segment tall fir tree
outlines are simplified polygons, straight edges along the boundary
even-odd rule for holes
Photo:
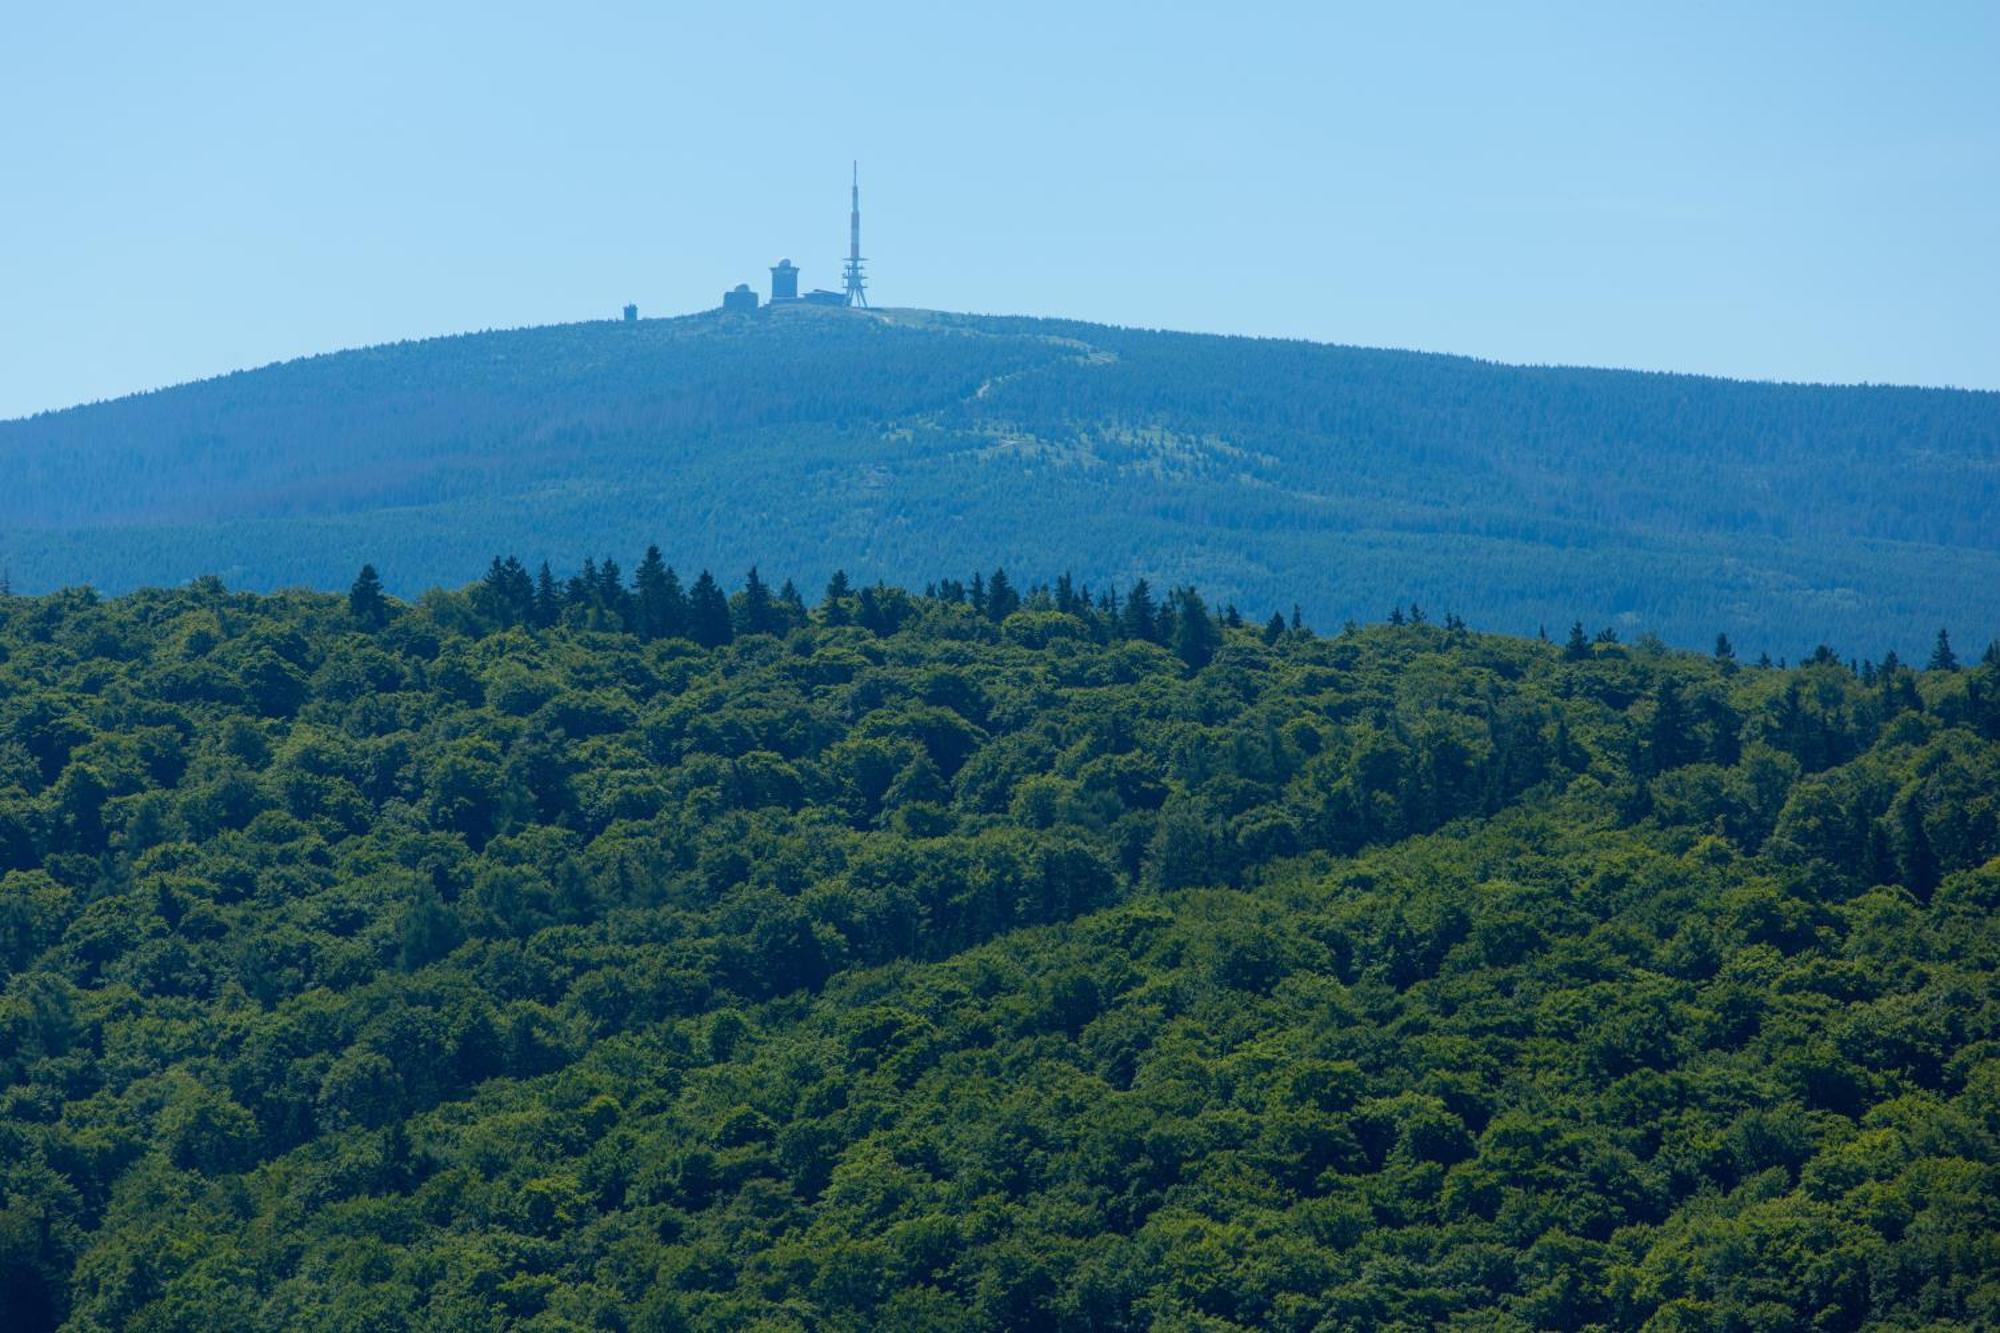
[[[1054,590],[1055,608],[1060,613],[1071,615],[1079,614],[1078,600],[1071,574],[1065,571],[1056,581]]]
[[[548,628],[554,626],[560,618],[562,607],[561,591],[548,562],[544,560],[540,565],[536,580],[534,607],[534,622],[538,628]]]
[[[1020,607],[1021,599],[1002,568],[996,568],[988,580],[986,587],[986,614],[992,621],[1001,621]]]
[[[1126,595],[1120,621],[1121,630],[1125,638],[1154,641],[1157,634],[1157,614],[1148,581],[1141,577]]]
[[[1653,717],[1648,730],[1646,753],[1647,766],[1652,774],[1659,774],[1687,763],[1695,756],[1686,706],[1677,683],[1671,676],[1663,676],[1655,693]]]
[[[703,569],[689,591],[689,636],[700,646],[712,648],[729,643],[734,638],[729,603],[710,572]]]
[[[822,620],[826,625],[835,626],[849,624],[852,618],[849,601],[853,594],[850,581],[844,570],[836,570],[828,582],[820,608]]]
[[[769,587],[762,579],[757,568],[754,564],[748,572],[744,588],[732,601],[732,620],[736,634],[775,634],[781,630],[780,619]]]
[[[1946,629],[1941,627],[1938,632],[1930,659],[1927,665],[1929,670],[1950,672],[1958,670],[1960,665],[1952,646]]]
[[[356,621],[369,630],[379,629],[387,623],[389,616],[389,605],[383,591],[379,576],[373,564],[364,564],[349,590],[348,603],[349,611]]]
[[[1198,670],[1208,664],[1220,644],[1221,636],[1200,595],[1193,587],[1183,587],[1172,594],[1177,613],[1173,639],[1174,652],[1190,668]]]
[[[629,631],[635,629],[636,609],[635,599],[624,585],[621,572],[615,560],[607,556],[599,570],[598,600],[604,611],[603,628],[613,630],[623,629]]]
[[[634,580],[636,596],[636,630],[643,639],[654,640],[667,636],[668,570],[657,545],[649,545],[635,571]]]

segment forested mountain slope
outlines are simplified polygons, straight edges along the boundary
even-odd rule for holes
[[[686,592],[649,558],[634,595],[602,565],[541,597],[504,563],[482,585],[401,608],[374,594],[234,594],[213,581],[104,601],[86,593],[0,598],[0,1297],[10,1329],[522,1329],[1947,1328],[2000,1323],[2000,654],[1975,664],[1755,667],[1638,644],[1545,643],[1423,623],[1342,631],[1228,623],[1189,591],[1110,607],[988,576],[927,595],[838,585],[814,607],[757,579],[729,599],[704,575]]]
[[[1368,618],[1407,598],[1526,634],[1580,617],[1697,646],[1724,630],[1748,650],[1794,657],[1825,641],[1855,655],[1921,649],[1941,623],[1983,638],[2000,622],[2000,394],[1741,383],[1683,376],[1503,366],[1438,355],[1130,330],[1058,321],[801,308],[476,334],[329,355],[0,425],[0,561],[24,591],[88,582],[107,591],[216,573],[233,585],[339,587],[365,559],[405,592],[453,580],[495,548],[566,563],[588,549],[636,549],[660,534],[689,562],[739,570],[759,558],[816,585],[835,569],[911,583],[991,560],[1108,583],[1192,581],[1245,605],[1298,601],[1321,623]]]

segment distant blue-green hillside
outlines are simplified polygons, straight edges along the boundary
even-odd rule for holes
[[[1315,623],[1376,619],[1410,600],[1500,630],[1565,629],[1572,620],[1699,645],[1726,631],[1743,651],[1797,654],[1824,640],[1844,653],[1923,650],[1943,623],[1975,650],[2000,628],[2000,394],[1902,388],[1775,385],[1660,374],[1506,366],[1438,355],[1134,330],[1060,321],[801,308],[474,334],[327,355],[0,425],[0,558],[20,591],[87,582],[109,592],[214,573],[237,587],[343,586],[366,560],[400,593],[473,578],[496,551],[568,570],[590,553],[630,563],[652,541],[684,572],[708,566],[732,581],[753,562],[810,590],[840,566],[856,578],[921,583],[1002,564],[1021,583],[1069,571],[1093,585],[1190,582],[1259,616],[1298,603]]]

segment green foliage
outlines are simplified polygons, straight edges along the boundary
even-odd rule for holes
[[[653,550],[632,571],[595,560],[565,584],[503,557],[479,584],[418,599],[230,593],[214,581],[104,601],[82,592],[0,601],[0,1296],[9,1328],[767,1328],[1980,1327],[2000,1315],[2000,662],[1765,668],[1574,633],[1568,646],[1470,633],[1454,616],[1321,635],[1212,613],[1201,595],[1019,585],[998,570],[920,594],[836,578],[810,614],[793,587],[680,580]]]

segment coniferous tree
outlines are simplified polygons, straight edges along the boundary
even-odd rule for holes
[[[1717,633],[1713,651],[1713,658],[1719,662],[1734,662],[1736,654],[1732,644],[1726,633]]]
[[[850,613],[847,603],[852,594],[851,584],[844,570],[836,570],[828,582],[820,608],[823,621],[828,625],[843,625],[850,622]]]
[[[389,607],[377,572],[372,564],[364,564],[349,591],[348,604],[350,613],[361,625],[371,630],[380,628],[388,622]]]
[[[565,602],[566,608],[588,613],[600,607],[600,583],[595,557],[586,556],[581,569],[577,574],[572,575],[567,584]]]
[[[732,618],[737,634],[775,634],[781,629],[780,620],[768,585],[761,578],[754,564],[748,572],[744,588],[733,601]]]
[[[863,587],[858,599],[856,621],[863,628],[876,635],[886,635],[893,632],[895,622],[884,603],[883,587],[879,584]]]
[[[636,629],[642,639],[654,640],[665,636],[667,613],[667,568],[657,545],[649,545],[635,572],[634,581],[636,593]]]
[[[1263,640],[1268,645],[1275,645],[1284,634],[1287,627],[1284,615],[1280,612],[1274,612],[1264,627],[1263,634]]]
[[[1120,623],[1124,637],[1152,641],[1157,637],[1157,614],[1147,580],[1140,578],[1126,595]]]
[[[776,599],[776,604],[779,615],[787,630],[804,625],[809,617],[799,589],[792,580],[788,579],[782,584]]]
[[[1189,667],[1198,670],[1212,659],[1221,639],[1220,633],[1210,616],[1202,599],[1192,586],[1175,590],[1173,597],[1177,613],[1173,639],[1174,651]]]
[[[635,600],[624,585],[619,567],[613,559],[606,557],[599,571],[598,601],[605,611],[605,628],[632,630],[635,626]]]
[[[1073,615],[1078,613],[1078,601],[1071,575],[1067,571],[1057,578],[1054,591],[1055,609],[1061,613]]]
[[[709,571],[703,569],[689,592],[689,637],[704,647],[716,647],[730,642],[733,637],[733,627],[728,601]]]
[[[1933,651],[1927,665],[1929,670],[1951,672],[1959,669],[1959,663],[1949,639],[1947,630],[1941,627],[1938,632]]]
[[[1020,599],[1003,569],[996,568],[987,582],[986,597],[986,615],[995,622],[1003,620],[1020,607]]]
[[[1655,695],[1653,717],[1648,732],[1646,757],[1649,770],[1655,775],[1680,766],[1692,758],[1692,746],[1687,711],[1678,684],[1669,676],[1661,679]]]
[[[1574,621],[1564,647],[1564,657],[1572,661],[1589,659],[1591,652],[1591,646],[1581,621]]]
[[[661,601],[660,633],[662,638],[684,638],[689,636],[691,620],[689,599],[674,568],[670,564],[665,571]]]
[[[506,557],[494,557],[485,576],[473,593],[474,603],[482,616],[497,626],[510,627],[527,625],[532,621],[534,593],[533,583],[518,559],[510,554]]]
[[[537,627],[546,629],[556,624],[560,617],[562,595],[548,562],[544,560],[540,565],[536,581],[534,605],[534,622]]]
[[[571,574],[562,583],[561,604],[566,614],[571,609],[588,607],[591,597],[591,590],[595,582],[594,562],[587,559],[586,564],[589,568],[589,578],[581,571]]]

